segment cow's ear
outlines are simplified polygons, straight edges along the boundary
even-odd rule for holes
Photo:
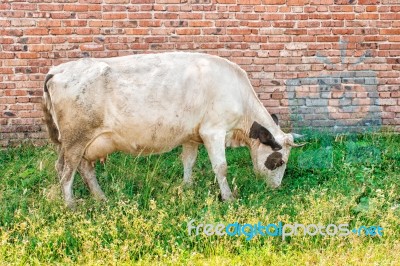
[[[267,129],[256,122],[254,122],[251,127],[250,130],[249,137],[255,139],[259,139],[262,144],[272,146],[270,147],[274,150],[279,150],[283,147],[278,143],[277,143],[275,139],[271,133]]]
[[[259,137],[259,133],[262,127],[259,123],[255,122],[254,121],[250,129],[249,137],[255,139],[257,139]]]
[[[277,126],[278,125],[279,127],[279,120],[276,114],[271,114],[272,119],[273,119]]]

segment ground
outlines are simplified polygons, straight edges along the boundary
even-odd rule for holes
[[[228,149],[228,179],[232,189],[237,189],[238,199],[231,203],[220,203],[218,186],[214,178],[205,149],[201,149],[194,171],[194,186],[188,189],[182,185],[183,168],[179,159],[180,148],[160,156],[138,157],[117,153],[109,157],[105,165],[98,164],[96,169],[99,181],[108,198],[107,202],[97,202],[92,199],[80,176],[75,178],[74,191],[78,201],[78,208],[73,211],[64,208],[54,167],[56,155],[51,145],[44,147],[23,146],[0,151],[0,264],[49,264],[126,265],[134,263],[141,265],[157,264],[226,265],[370,265],[400,265],[400,136],[387,133],[332,137],[325,135],[309,138],[309,144],[301,148],[293,149],[281,189],[269,190],[264,180],[253,173],[249,152],[246,148]],[[351,234],[347,236],[294,236],[285,238],[259,235],[250,240],[243,236],[212,236],[188,234],[187,223],[193,219],[198,223],[270,223],[335,224],[348,223],[350,228],[375,225],[383,228],[383,237]]]

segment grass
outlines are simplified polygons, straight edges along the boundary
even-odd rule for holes
[[[56,155],[52,147],[23,146],[0,151],[0,264],[49,264],[126,265],[134,263],[141,265],[157,264],[166,265],[184,264],[201,265],[321,265],[400,265],[400,136],[386,133],[336,137],[326,136],[311,138],[308,145],[293,150],[281,189],[270,190],[263,179],[254,175],[248,150],[244,148],[227,149],[228,168],[228,179],[232,189],[237,188],[239,197],[234,203],[219,202],[219,189],[212,172],[206,151],[202,147],[194,171],[195,185],[191,188],[183,188],[182,183],[183,170],[179,157],[180,149],[159,156],[135,157],[119,153],[112,154],[105,165],[98,164],[96,169],[99,181],[109,200],[100,203],[93,200],[79,175],[75,177],[74,191],[79,203],[76,211],[70,211],[64,207],[54,167]],[[382,237],[358,236],[351,234],[347,236],[291,236],[284,241],[279,237],[257,236],[248,242],[244,236],[224,236],[188,235],[187,222],[194,218],[197,223],[256,223],[260,221],[265,224],[272,223],[335,224],[348,223],[350,228],[362,226],[379,225],[385,229]]]

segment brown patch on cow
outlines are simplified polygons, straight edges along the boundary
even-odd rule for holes
[[[265,162],[265,165],[268,169],[273,170],[274,170],[279,167],[283,165],[284,163],[283,159],[282,158],[282,154],[278,152],[273,152],[267,159]]]
[[[260,123],[254,122],[250,129],[249,137],[255,139],[259,139],[261,143],[271,146],[272,149],[276,151],[282,149],[282,146],[278,143],[276,141],[272,134],[264,127],[259,124]]]

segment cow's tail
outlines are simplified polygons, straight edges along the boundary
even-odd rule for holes
[[[51,101],[51,97],[48,88],[47,84],[49,81],[54,75],[52,74],[48,74],[45,79],[44,83],[43,100],[43,105],[44,121],[47,126],[48,131],[51,141],[58,145],[62,143],[60,142],[59,138],[59,131],[54,119],[52,115],[53,111],[53,105]]]

